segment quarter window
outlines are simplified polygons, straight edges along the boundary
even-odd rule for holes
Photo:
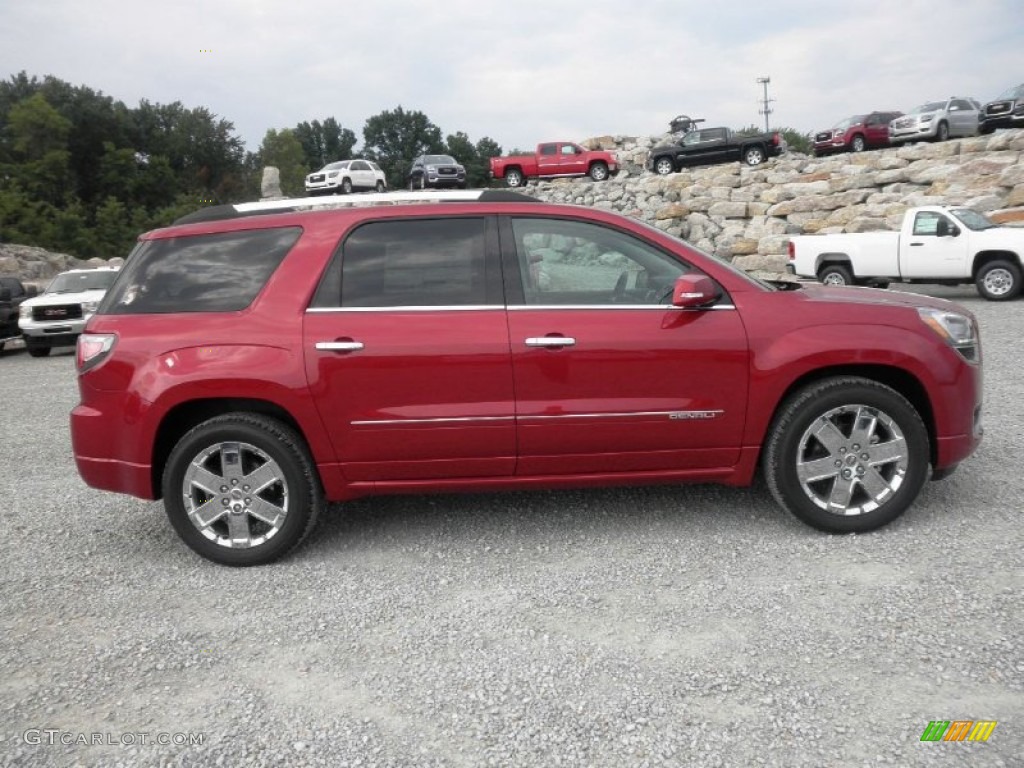
[[[299,227],[289,227],[159,239],[145,242],[131,256],[100,307],[99,314],[130,314],[237,311],[248,307],[302,233]]]
[[[666,305],[676,278],[689,270],[688,266],[642,240],[617,230],[594,224],[556,219],[513,218],[512,228],[525,303],[536,305]]]

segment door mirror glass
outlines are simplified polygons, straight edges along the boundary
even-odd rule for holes
[[[680,276],[675,282],[672,297],[672,305],[683,308],[692,308],[706,306],[718,300],[721,295],[720,289],[712,279],[702,274],[691,273]]]

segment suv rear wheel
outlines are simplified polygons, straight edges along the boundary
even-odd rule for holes
[[[210,419],[187,432],[172,450],[164,469],[162,486],[165,509],[173,527],[189,547],[207,559],[230,566],[253,566],[275,561],[298,545],[312,530],[325,501],[304,442],[293,429],[273,419],[252,413],[236,413]]]
[[[903,513],[916,497],[927,476],[929,453],[927,430],[914,406],[896,391],[875,381],[858,377],[837,377],[816,382],[795,393],[784,403],[774,421],[767,438],[763,466],[769,488],[779,504],[810,526],[832,533],[866,532],[887,524]]]
[[[671,158],[667,157],[659,157],[654,164],[654,171],[659,175],[667,175],[675,171],[674,164]]]

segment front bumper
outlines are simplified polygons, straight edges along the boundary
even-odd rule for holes
[[[937,123],[934,122],[922,125],[918,124],[908,128],[902,128],[894,130],[890,129],[889,136],[890,143],[895,143],[903,141],[914,140],[930,139],[935,137],[937,132]]]
[[[341,183],[341,177],[334,179],[326,180],[322,182],[305,182],[305,189],[307,193],[311,193],[323,191],[332,191],[340,189]]]
[[[27,346],[38,347],[50,347],[74,345],[78,337],[83,331],[88,320],[91,315],[79,319],[48,323],[24,319],[19,321],[19,327]]]

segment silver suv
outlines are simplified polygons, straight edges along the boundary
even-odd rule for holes
[[[976,135],[978,131],[978,118],[981,108],[980,102],[972,98],[952,97],[946,100],[930,102],[920,105],[907,114],[893,120],[889,125],[889,143],[917,140],[931,140],[944,141],[950,138]]]

